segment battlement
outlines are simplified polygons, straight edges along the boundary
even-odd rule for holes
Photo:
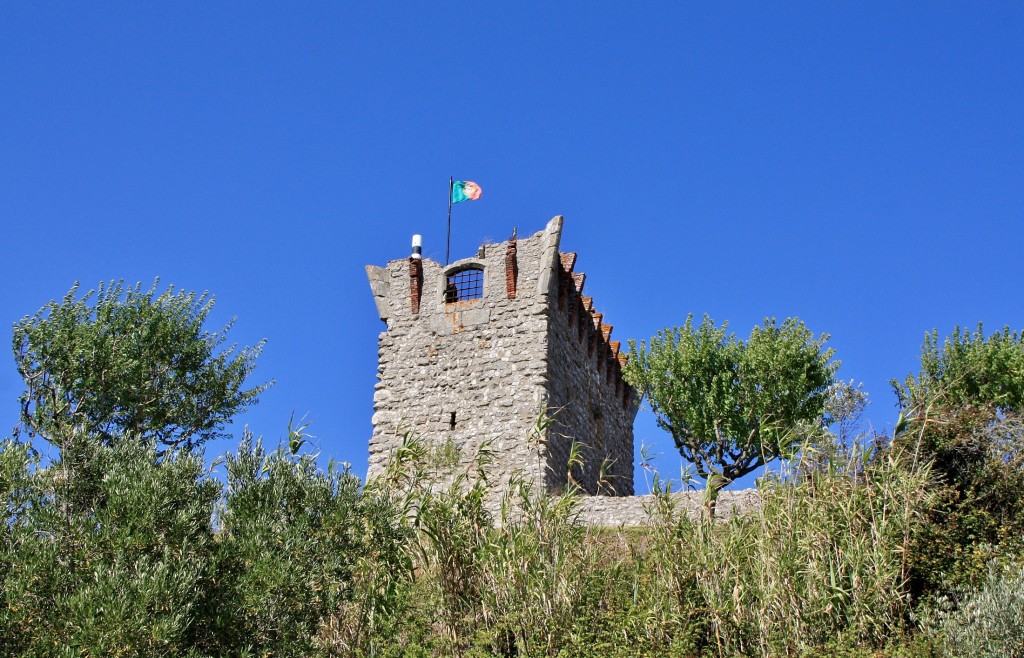
[[[369,476],[378,474],[407,430],[428,442],[457,448],[461,465],[485,442],[495,452],[494,475],[501,479],[516,474],[554,492],[572,480],[592,494],[632,495],[633,449],[632,424],[639,400],[621,376],[625,356],[590,299],[582,295],[585,274],[574,272],[577,254],[559,252],[563,218],[554,217],[542,231],[520,240],[515,233],[503,243],[482,245],[475,256],[443,265],[417,254],[389,262],[386,267],[366,266],[378,314],[387,326],[380,336],[378,382],[375,393]]]

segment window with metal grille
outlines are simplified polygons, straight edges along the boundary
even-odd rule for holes
[[[466,268],[453,273],[448,276],[445,291],[445,303],[452,303],[482,298],[483,282],[483,268]]]

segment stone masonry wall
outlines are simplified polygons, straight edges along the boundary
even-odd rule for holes
[[[603,316],[595,311],[592,300],[582,296],[585,274],[573,272],[576,260],[576,253],[561,253],[559,261],[558,291],[551,296],[551,320],[548,327],[549,404],[554,422],[549,435],[548,469],[549,491],[564,485],[569,476],[568,459],[575,442],[580,464],[572,469],[571,478],[589,494],[630,496],[634,493],[633,480],[634,461],[633,422],[638,406],[637,396],[622,378],[619,343],[610,341],[612,326],[602,323]]]
[[[580,498],[577,519],[584,525],[610,527],[634,527],[647,525],[655,521],[657,515],[652,513],[655,508],[656,498],[651,495],[621,497],[593,496]],[[721,491],[716,506],[716,521],[727,521],[735,517],[756,510],[760,504],[760,498],[756,489]],[[670,498],[677,512],[684,512],[695,520],[703,511],[702,492],[698,491],[672,493]]]
[[[504,245],[485,245],[476,257],[457,261],[446,268],[430,259],[390,261],[387,268],[367,267],[379,314],[388,326],[379,339],[379,377],[374,396],[373,435],[370,442],[369,478],[381,472],[391,451],[401,443],[403,434],[410,431],[438,451],[440,466],[444,466],[444,455],[458,454],[457,463],[446,464],[454,474],[470,466],[473,456],[483,443],[490,444],[499,481],[516,472],[539,484],[544,474],[537,448],[528,442],[527,435],[545,406],[547,299],[536,293],[543,269],[541,260],[553,236],[544,231],[517,243],[516,297],[510,298],[507,288]],[[483,299],[446,303],[444,297],[445,273],[469,266],[484,267]],[[418,287],[414,269],[422,268]],[[418,312],[414,308],[419,287]]]
[[[581,446],[584,463],[572,475],[588,493],[632,494],[632,422],[636,409],[634,395],[620,379],[618,345],[609,343],[610,329],[581,294],[582,274],[573,275],[568,255],[558,253],[563,218],[557,216],[540,232],[524,239],[483,246],[476,257],[460,260],[446,267],[428,259],[402,259],[389,262],[386,268],[366,267],[378,313],[387,325],[379,340],[379,381],[376,386],[368,478],[379,474],[408,431],[433,448],[439,468],[448,468],[452,475],[469,468],[477,448],[488,443],[494,457],[489,478],[500,490],[514,474],[547,491],[558,490],[566,483],[568,454],[574,440]],[[446,275],[467,267],[483,268],[483,298],[469,301],[445,302]],[[537,436],[532,432],[544,412],[555,418],[548,430]]]

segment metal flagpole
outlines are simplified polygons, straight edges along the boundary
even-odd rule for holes
[[[451,221],[452,203],[452,198],[454,179],[450,176],[450,181],[448,199],[448,225],[447,230],[446,253],[446,260],[445,265],[449,265],[450,247]]]

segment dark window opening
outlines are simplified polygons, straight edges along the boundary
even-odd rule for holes
[[[483,268],[467,268],[454,273],[448,276],[445,291],[445,303],[451,303],[472,300],[482,298],[483,284]]]
[[[456,411],[455,413],[454,411],[450,413],[450,420],[449,422],[450,430],[455,430],[456,424]]]

